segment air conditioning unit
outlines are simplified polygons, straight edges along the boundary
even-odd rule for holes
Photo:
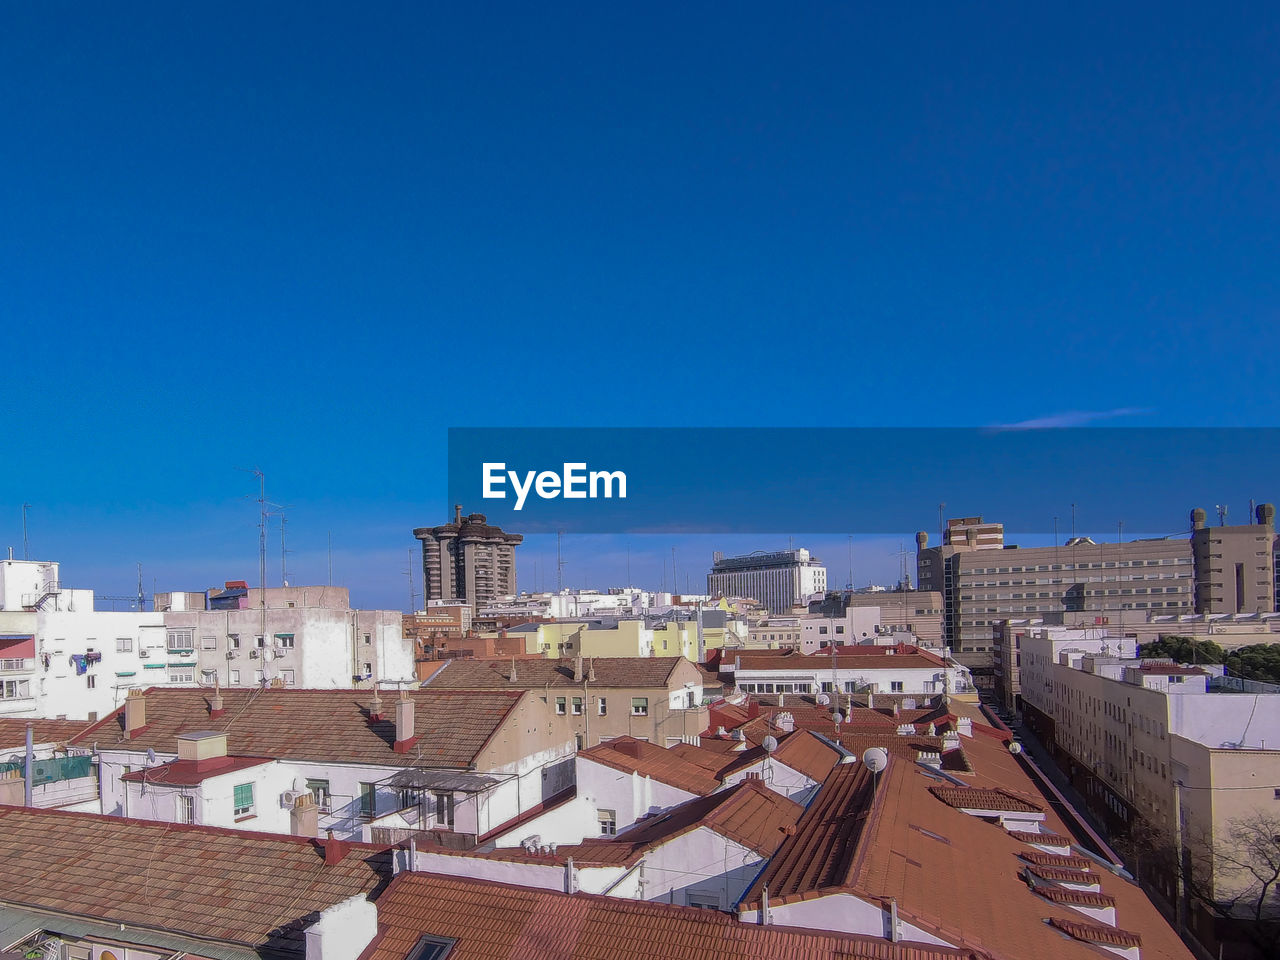
[[[235,658],[235,652],[230,650],[226,652],[226,659],[231,660]]]
[[[291,809],[298,800],[304,796],[308,795],[308,791],[286,790],[281,794],[281,807],[287,809]]]
[[[259,650],[255,649],[251,649],[248,656],[252,659],[258,659],[260,656]]]

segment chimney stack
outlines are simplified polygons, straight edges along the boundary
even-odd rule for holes
[[[125,731],[126,738],[131,738],[142,731],[147,726],[146,717],[146,703],[144,690],[137,688],[133,688],[128,691],[124,707]]]
[[[403,753],[409,751],[416,742],[417,738],[415,734],[415,703],[407,691],[401,690],[395,705],[395,715],[396,739],[393,745],[394,752]]]
[[[349,843],[338,840],[334,837],[332,829],[329,829],[323,842],[324,854],[324,862],[326,866],[332,866],[341,863],[349,851]]]
[[[593,660],[588,660],[588,667],[587,680],[590,682],[596,682],[596,673],[595,673]]]
[[[583,658],[580,656],[576,656],[574,660],[574,676],[573,678],[575,682],[582,682],[584,678],[583,671]]]
[[[370,707],[370,720],[375,721],[379,721],[383,719],[382,706],[382,701],[375,686]]]
[[[210,715],[211,719],[220,717],[225,713],[224,702],[219,690],[215,686],[215,690],[210,702]]]
[[[290,833],[294,836],[309,837],[314,838],[319,836],[318,823],[319,807],[309,793],[305,793],[294,801],[290,814]]]
[[[455,504],[454,524],[461,525],[462,513],[461,515],[462,506],[459,504]]]

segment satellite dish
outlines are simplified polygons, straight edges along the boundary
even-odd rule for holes
[[[816,703],[821,706],[825,706],[830,704],[830,697],[826,694],[819,694],[816,699]]]
[[[885,769],[888,763],[888,751],[881,747],[870,747],[862,753],[862,760],[873,773],[877,773]]]
[[[762,745],[768,754],[774,753],[778,747],[778,741],[774,736],[770,735],[763,738]]]
[[[157,762],[157,757],[155,752],[153,748],[148,748],[146,755],[146,759],[149,764],[153,764]]]
[[[834,723],[838,725],[844,722],[844,717],[838,710],[833,716]]]
[[[1023,745],[1015,741],[1010,743],[1008,748],[1011,754],[1018,755],[1023,751]]]

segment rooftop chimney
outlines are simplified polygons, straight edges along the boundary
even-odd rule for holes
[[[294,801],[290,814],[290,832],[292,836],[313,837],[318,837],[318,825],[319,807],[315,802],[310,793],[304,793]]]
[[[125,703],[125,738],[131,738],[142,731],[146,726],[146,703],[144,691],[139,688],[133,688],[128,691]]]
[[[228,755],[227,736],[225,732],[207,731],[194,731],[177,735],[177,752],[178,760],[196,762],[197,770],[218,765],[216,761],[225,759]]]
[[[210,700],[210,718],[217,718],[223,715],[225,711],[224,706],[224,702],[219,690],[215,687],[214,693]]]
[[[584,678],[583,671],[583,659],[580,655],[574,658],[574,676],[573,678],[575,682],[582,682]]]
[[[461,512],[462,508],[460,504],[455,504],[454,523],[459,525],[461,524],[462,516]]]
[[[587,680],[590,682],[596,682],[596,675],[593,660],[588,660],[588,665]]]
[[[401,690],[395,705],[395,714],[396,738],[393,748],[395,752],[402,753],[409,751],[416,742],[417,738],[415,734],[415,703],[407,691]]]
[[[382,701],[375,687],[370,706],[370,720],[378,721],[383,719],[382,706]]]
[[[335,839],[332,829],[326,831],[326,838],[323,843],[324,853],[324,861],[326,866],[332,866],[341,863],[349,851],[349,843]]]

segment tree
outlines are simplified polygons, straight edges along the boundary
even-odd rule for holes
[[[1259,644],[1237,648],[1229,653],[1225,659],[1228,675],[1251,680],[1280,684],[1280,644]]]
[[[1142,644],[1139,650],[1139,655],[1144,658],[1171,659],[1178,663],[1197,664],[1223,664],[1226,659],[1226,653],[1218,644],[1210,640],[1198,640],[1187,636],[1166,635],[1153,642]]]

